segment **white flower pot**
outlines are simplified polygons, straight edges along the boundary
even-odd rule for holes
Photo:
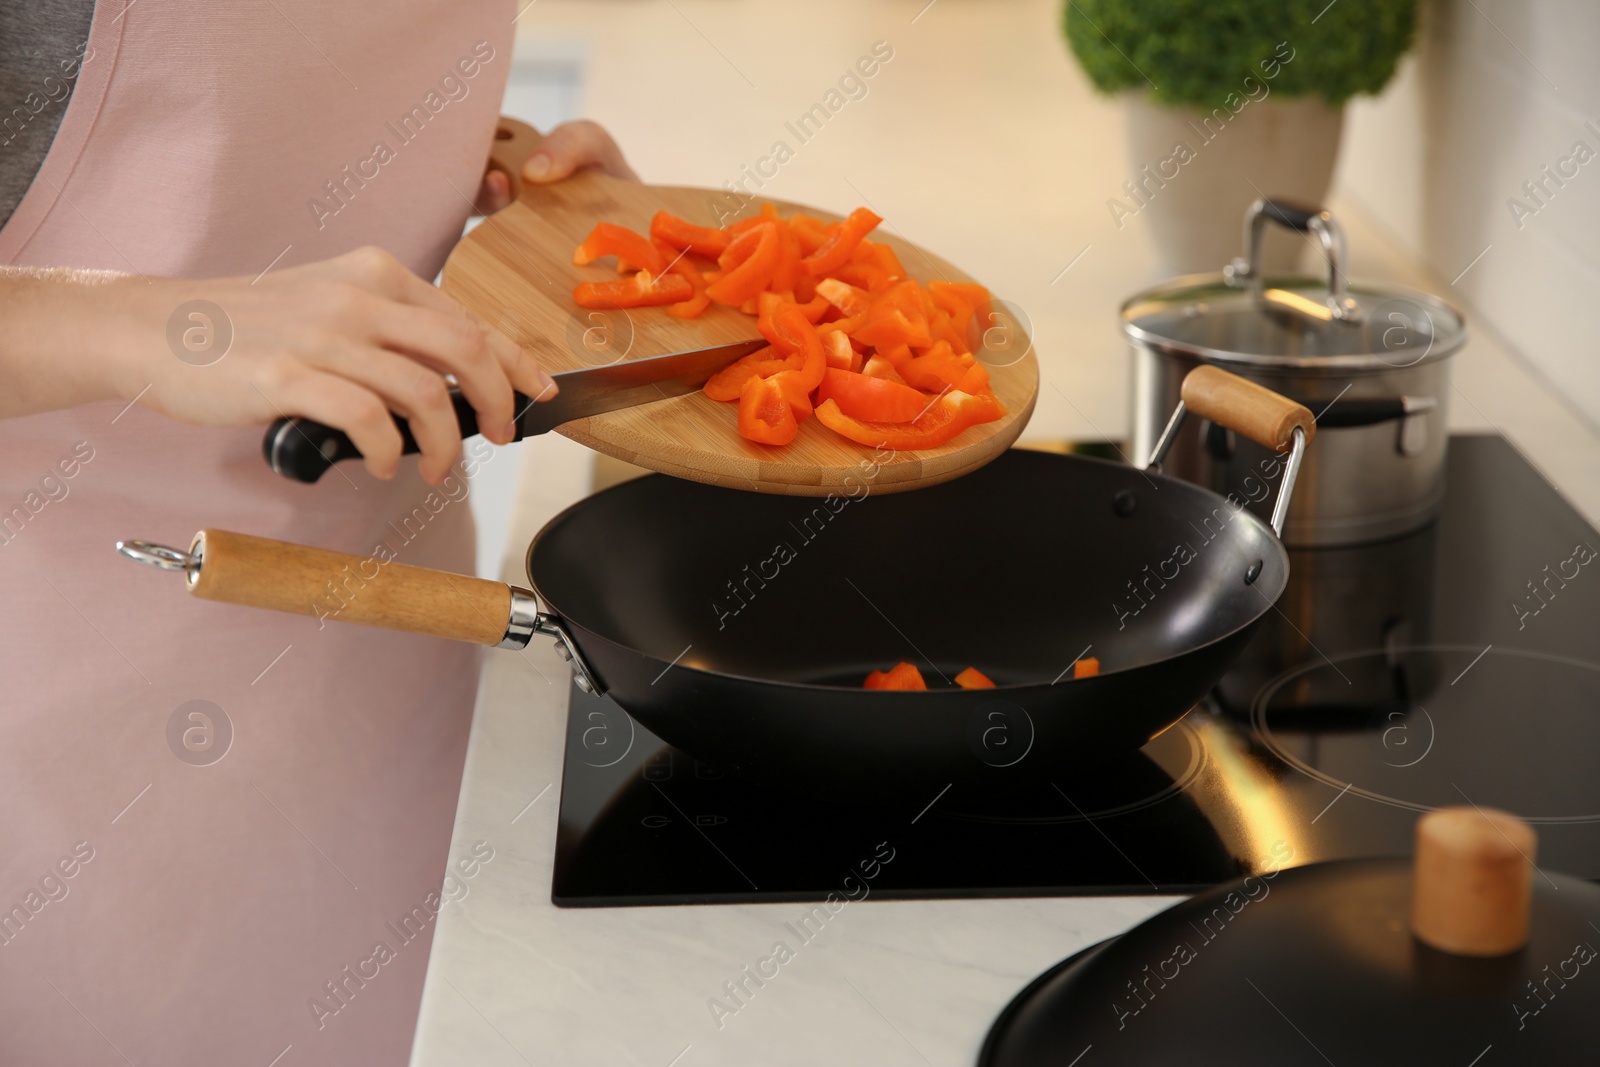
[[[1152,104],[1142,92],[1125,94],[1131,162],[1130,179],[1106,207],[1120,228],[1146,226],[1168,275],[1215,271],[1244,252],[1242,222],[1247,207],[1257,196],[1268,195],[1321,205],[1327,196],[1342,134],[1343,108],[1331,106],[1319,96],[1245,101],[1237,113],[1220,104],[1214,111]],[[1292,271],[1309,248],[1303,236],[1274,230],[1268,233],[1263,256],[1267,271]]]

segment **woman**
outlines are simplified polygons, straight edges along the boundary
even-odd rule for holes
[[[442,375],[454,374],[493,441],[509,439],[513,390],[548,395],[550,382],[529,357],[430,285],[473,206],[503,206],[507,183],[483,170],[510,62],[515,7],[505,2],[274,0],[258,5],[69,0],[0,0],[0,86],[19,98],[0,139],[0,687],[0,1064],[398,1064],[406,1061],[445,870],[481,872],[521,831],[513,825],[466,857],[447,855],[479,661],[472,648],[192,600],[178,583],[116,557],[115,540],[142,538],[181,545],[205,525],[366,554],[385,543],[402,562],[470,571],[473,531],[465,493],[483,454],[462,454]],[[263,425],[292,412],[346,429],[366,458],[309,487],[271,475],[259,455]],[[556,129],[524,176],[548,182],[589,164],[631,177],[614,143],[592,123]],[[409,418],[424,449],[420,460],[401,459],[390,410]]]

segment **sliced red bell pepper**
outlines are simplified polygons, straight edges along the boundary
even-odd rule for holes
[[[688,300],[668,306],[668,314],[681,319],[692,319],[700,317],[710,306],[711,301],[702,286]]]
[[[862,355],[853,348],[848,335],[838,331],[821,332],[828,368],[849,372],[858,376],[862,365]]]
[[[965,328],[965,319],[959,327],[949,313],[941,308],[936,310],[929,322],[930,334],[934,341],[943,341],[949,345],[953,351],[959,354],[970,354],[970,346],[964,332]]]
[[[669,273],[680,275],[688,280],[693,288],[693,295],[689,300],[668,306],[667,313],[681,319],[691,319],[699,317],[709,307],[710,299],[705,295],[706,281],[686,250],[676,249],[657,238],[652,240],[666,261],[666,269]]]
[[[763,202],[755,214],[727,225],[723,228],[734,238],[762,225],[773,221],[778,218],[776,207],[769,202]]]
[[[927,686],[918,669],[911,663],[902,661],[886,672],[875,670],[869,673],[863,687],[867,689],[880,690],[926,690]]]
[[[778,262],[779,252],[778,228],[768,220],[760,220],[759,224],[734,239],[718,260],[723,275],[707,287],[708,296],[719,304],[741,306],[766,290]]]
[[[855,337],[855,332],[865,320],[865,315],[859,316],[844,317],[829,322],[826,316],[823,323],[831,328],[844,332],[852,338],[852,342],[856,344],[858,348],[870,348],[870,346]]]
[[[770,288],[775,291],[793,293],[800,275],[801,253],[798,242],[785,222],[777,222],[779,241],[779,253],[770,284]]]
[[[953,297],[947,296],[938,296],[934,298],[939,312],[950,325],[951,330],[965,339],[974,314],[971,308]],[[940,317],[936,314],[935,321]]]
[[[726,228],[701,227],[663,211],[651,220],[649,240],[611,223],[598,225],[576,252],[577,263],[615,255],[619,271],[640,267],[638,275],[608,283],[585,283],[573,294],[585,307],[616,308],[667,304],[672,316],[693,319],[715,302],[749,313],[772,346],[726,369],[706,384],[706,395],[740,402],[742,426],[765,444],[793,434],[815,405],[826,406],[832,428],[852,439],[907,449],[939,445],[972,424],[1000,417],[1005,411],[994,397],[988,370],[971,355],[977,319],[987,315],[990,294],[978,284],[911,281],[892,246],[868,237],[882,220],[865,207],[828,226],[802,213],[783,219],[771,202]],[[709,271],[691,256],[717,257]]]
[[[865,343],[879,348],[896,345],[926,346],[932,342],[926,323],[911,319],[899,308],[890,307],[882,309],[874,308],[866,314],[867,321],[853,332],[853,336]]]
[[[894,250],[888,244],[863,240],[855,255],[863,261],[874,264],[883,270],[887,275],[896,280],[905,279],[909,276]],[[862,250],[866,250],[866,255],[862,257]]]
[[[808,394],[820,385],[827,367],[827,361],[821,338],[816,329],[805,317],[797,305],[786,303],[778,309],[773,318],[778,336],[796,339],[796,348],[788,357],[788,369],[783,373],[793,375],[796,383]]]
[[[695,225],[662,210],[653,217],[650,229],[651,236],[677,249],[684,249],[714,259],[721,255],[726,249],[730,239],[728,233],[720,229]]]
[[[752,256],[758,247],[760,239],[759,233],[770,226],[769,220],[757,218],[745,221],[749,224],[742,230],[730,229],[732,235],[728,246],[717,258],[717,265],[725,274],[743,263]]]
[[[575,250],[572,262],[577,265],[587,265],[606,256],[617,256],[621,263],[658,275],[664,272],[666,264],[658,250],[644,237],[624,227],[601,221]]]
[[[904,344],[914,347],[925,347],[933,343],[922,301],[920,284],[907,280],[898,283],[874,295],[860,327],[853,331],[853,336],[864,343],[880,348],[891,345]]]
[[[909,423],[885,423],[854,419],[844,414],[833,400],[826,400],[816,407],[816,417],[828,428],[851,440],[869,447],[886,447],[896,451],[912,451],[936,447],[949,441],[972,426],[1003,417],[1004,410],[993,397],[975,397],[957,392],[950,392],[939,398],[918,418]]]
[[[785,445],[791,442],[798,432],[798,422],[790,400],[785,394],[785,388],[772,377],[751,377],[745,383],[740,393],[737,424],[740,435],[749,441],[769,445]]]
[[[857,246],[882,221],[880,217],[866,208],[857,208],[847,217],[839,228],[831,233],[823,244],[801,262],[801,268],[804,273],[814,276],[825,275],[848,264]]]
[[[774,316],[780,306],[791,301],[779,293],[763,292],[756,297],[757,311],[757,328],[774,347],[786,353],[797,349],[799,342],[798,338],[790,339],[777,336]]]
[[[910,387],[886,379],[848,372],[830,367],[825,373],[817,394],[818,402],[833,400],[845,415],[858,420],[892,423],[909,423],[918,417],[929,406],[931,398]]]
[[[647,271],[641,271],[629,277],[614,281],[581,283],[574,288],[574,300],[581,307],[597,310],[606,310],[678,304],[691,299],[695,295],[690,280],[675,274],[655,278]]]
[[[787,368],[787,362],[784,356],[769,346],[742,358],[719,371],[708,380],[702,391],[713,400],[727,402],[739,400],[745,382],[754,377],[767,377]]]
[[[860,373],[868,377],[885,380],[903,385],[907,384],[889,360],[881,355],[876,354],[866,359]]]
[[[788,219],[789,225],[799,244],[803,256],[810,256],[827,241],[829,235],[826,226],[819,219],[803,214],[795,214]]]
[[[977,311],[991,302],[991,295],[985,287],[975,283],[963,283],[940,280],[932,280],[927,285],[928,294],[935,304],[954,314],[950,307],[957,305],[965,307],[969,313]]]
[[[864,290],[837,279],[827,278],[816,282],[815,290],[817,296],[821,297],[848,316],[858,315],[867,310],[871,301],[870,294]]]
[[[903,365],[909,362],[914,357],[911,349],[906,344],[896,344],[880,347],[875,350],[877,354],[886,360],[898,370]]]
[[[830,312],[836,310],[826,300],[820,297],[814,297],[808,302],[796,302],[798,306],[809,322],[817,324]]]
[[[976,361],[971,355],[956,355],[947,343],[941,341],[936,343],[925,352],[897,368],[908,383],[917,388],[932,392],[959,388]],[[986,373],[981,381],[984,386],[988,385]]]
[[[934,308],[921,285],[913,280],[900,280],[873,299],[874,309],[897,308],[912,319],[926,319]]]
[[[758,329],[775,348],[784,353],[789,354],[801,351],[805,342],[804,334],[798,327],[796,317],[804,318],[804,314],[793,301],[777,293],[764,292],[757,297],[758,316],[757,323]],[[784,312],[784,308],[795,309],[795,312]]]
[[[804,379],[795,371],[786,369],[778,372],[771,376],[773,381],[777,384],[790,405],[792,413],[797,423],[803,423],[813,415],[814,411],[810,390],[804,383]]]
[[[868,262],[853,262],[830,273],[831,276],[872,293],[879,293],[891,287],[896,282],[895,278],[877,264]]]
[[[957,674],[954,679],[957,685],[966,689],[986,689],[995,688],[995,683],[985,675],[974,667],[969,666]]]
[[[959,391],[971,394],[981,394],[991,392],[990,377],[985,367],[980,363],[975,362],[966,372],[956,386]]]

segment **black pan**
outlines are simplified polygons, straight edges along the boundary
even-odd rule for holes
[[[512,598],[507,632],[481,620],[508,614],[507,586],[391,564],[381,569],[384,599],[360,592],[338,618],[519,647],[535,629],[561,639],[584,686],[606,694],[662,739],[738,775],[798,787],[921,798],[953,782],[999,785],[1037,779],[1107,752],[1130,752],[1178,720],[1222,676],[1286,586],[1288,557],[1270,525],[1211,491],[1146,470],[1084,457],[1013,450],[958,480],[911,493],[874,495],[872,458],[865,450],[861,476],[849,495],[822,499],[754,494],[654,475],[618,485],[568,508],[541,531],[527,553],[532,595]],[[305,612],[284,588],[291,577],[313,592],[352,558],[207,530],[188,555],[167,551],[166,566],[189,570],[192,592],[212,598]],[[1201,368],[1185,387],[1188,406],[1274,445],[1295,442],[1284,480],[1290,486],[1312,424],[1305,409],[1213,368]],[[917,664],[931,688],[915,692],[866,691],[865,675],[903,660]],[[962,690],[949,680],[970,665],[996,681],[995,690]],[[397,616],[399,581],[438,610]],[[1075,679],[1073,664],[1084,656],[1099,660],[1100,675]],[[484,602],[448,617],[464,592]],[[149,561],[154,548],[135,544],[123,549]]]

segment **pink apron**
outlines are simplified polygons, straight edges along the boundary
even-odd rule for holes
[[[474,534],[463,480],[433,491],[408,467],[386,484],[349,465],[312,488],[272,476],[259,455],[261,431],[185,427],[141,408],[108,403],[0,422],[0,1064],[402,1064],[407,1058],[447,862],[476,680],[477,649],[190,599],[179,576],[144,569],[115,555],[116,539],[147,539],[185,547],[197,528],[213,526],[370,555],[385,542],[404,563],[470,569]],[[482,172],[511,60],[510,2],[273,0],[258,4],[101,0],[76,88],[43,169],[0,236],[0,263],[100,268],[154,275],[248,277],[375,243],[430,280],[459,235]]]

